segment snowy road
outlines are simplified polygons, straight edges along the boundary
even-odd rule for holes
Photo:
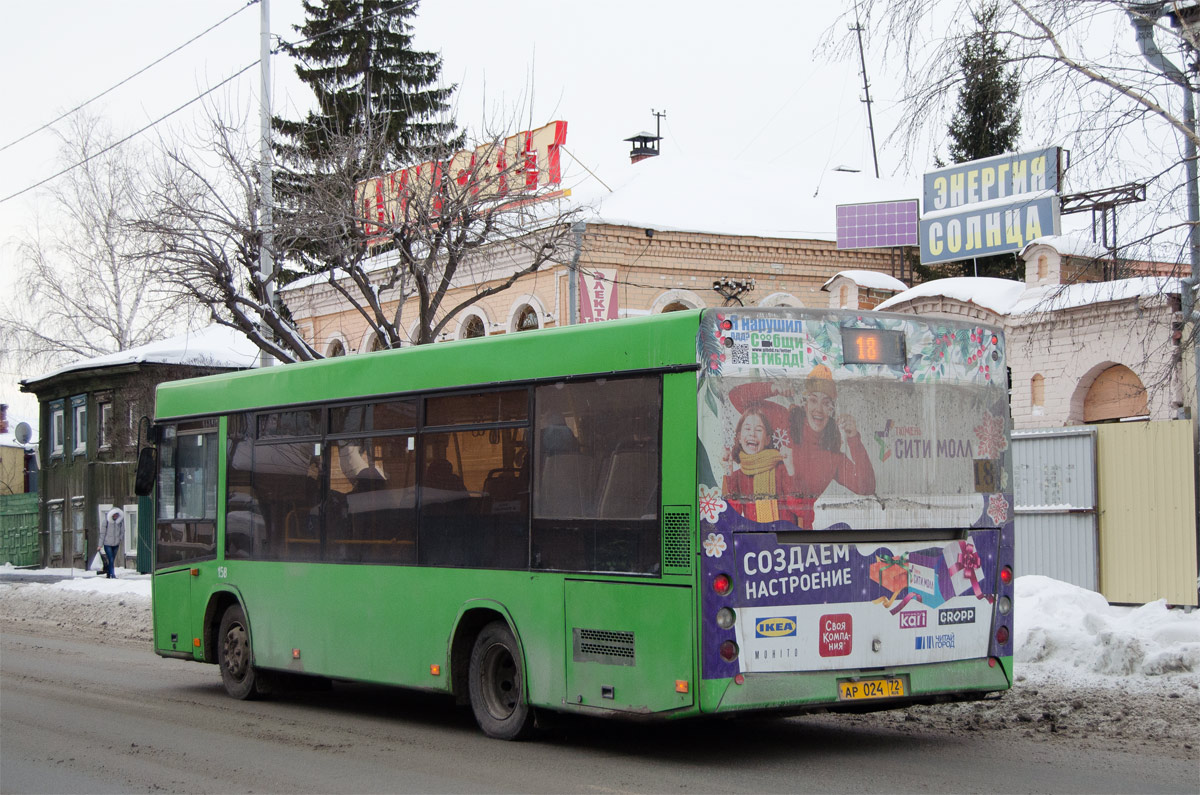
[[[500,743],[480,736],[469,715],[442,698],[367,686],[338,685],[331,693],[292,694],[269,702],[236,702],[224,696],[215,667],[156,658],[144,640],[124,637],[119,629],[103,638],[96,625],[17,618],[8,609],[0,623],[0,787],[3,792],[566,792],[1197,792],[1197,752],[1159,738],[1123,738],[1103,732],[1078,733],[1032,714],[1027,723],[1007,717],[975,719],[971,710],[960,720],[931,708],[879,716],[825,716],[766,721],[697,723],[647,726],[577,721],[528,743]]]

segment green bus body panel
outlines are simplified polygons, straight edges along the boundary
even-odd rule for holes
[[[838,701],[838,680],[853,676],[868,678],[883,676],[905,678],[907,693],[899,702],[944,694],[986,693],[1010,689],[1012,679],[1012,657],[1000,658],[1000,665],[992,667],[985,658],[910,666],[890,667],[884,671],[800,672],[746,674],[742,685],[736,684],[733,679],[705,680],[701,685],[700,710],[706,713],[719,713],[774,709],[808,705],[827,707],[856,703]],[[881,700],[856,702],[864,708],[885,708],[896,703]]]
[[[618,323],[598,323],[423,346],[272,367],[164,383],[157,390],[156,417],[163,418],[208,415],[265,406],[359,398],[365,396],[583,374],[615,372],[695,364],[699,310],[624,320]]]
[[[565,589],[566,619],[564,636],[569,646],[565,662],[568,705],[642,713],[652,713],[689,708],[693,702],[691,684],[695,668],[692,623],[678,618],[694,614],[692,588],[649,586],[637,583],[567,580]],[[617,645],[627,656],[619,657],[603,655],[606,646]],[[688,693],[676,692],[676,681],[689,682]],[[576,649],[575,637],[582,632],[583,649]],[[601,654],[589,653],[588,648],[599,645]]]
[[[156,573],[152,580],[152,603],[154,647],[157,652],[178,656],[183,653],[193,654],[193,638],[201,636],[193,633],[193,621],[199,622],[203,612],[203,605],[192,606],[192,579],[189,568]]]

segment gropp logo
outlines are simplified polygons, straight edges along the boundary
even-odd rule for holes
[[[938,625],[957,625],[974,623],[976,619],[976,609],[973,607],[940,609],[938,612]]]

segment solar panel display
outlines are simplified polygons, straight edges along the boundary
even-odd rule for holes
[[[908,200],[845,205],[836,205],[837,249],[852,249],[918,245],[918,225],[919,219],[918,200]]]

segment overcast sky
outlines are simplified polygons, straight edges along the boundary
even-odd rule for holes
[[[840,166],[871,171],[871,153],[857,56],[832,61],[819,47],[826,35],[845,36],[848,1],[775,0],[735,3],[708,0],[581,3],[550,0],[425,0],[414,23],[417,47],[442,53],[444,82],[457,85],[456,114],[460,125],[477,129],[483,121],[512,131],[559,119],[568,121],[568,152],[604,180],[619,182],[629,169],[627,137],[656,125],[650,109],[664,110],[662,157],[688,158],[701,170],[707,160],[745,160],[759,165],[766,173],[800,167],[814,184],[798,187],[810,196],[825,172]],[[6,291],[17,291],[12,240],[32,225],[39,191],[3,200],[61,169],[54,130],[66,130],[65,120],[18,143],[12,142],[133,74],[244,6],[245,0],[63,0],[53,5],[9,2],[5,9],[5,33],[1,55],[3,112],[0,121],[0,193],[0,270]],[[121,137],[155,121],[258,59],[260,7],[253,4],[190,45],[88,106]],[[899,118],[898,85],[867,49],[880,164],[884,177],[911,181],[915,197],[930,153],[919,153],[911,169],[901,168],[901,152],[884,144]],[[295,118],[308,108],[312,96],[294,75],[294,62],[282,55],[273,57],[275,113]],[[257,130],[258,71],[255,66],[206,100],[242,113],[250,129]],[[202,125],[206,110],[199,102],[151,129],[139,139],[171,138]],[[271,28],[276,37],[299,39],[293,26],[302,22],[301,0],[270,0]],[[0,374],[0,401],[32,407],[12,386],[11,374]],[[1025,149],[1051,144],[1026,135]],[[719,201],[754,201],[756,197],[722,196]]]
[[[662,124],[664,156],[752,160],[766,169],[791,161],[817,171],[844,165],[869,169],[871,160],[857,59],[828,64],[815,53],[820,39],[846,6],[842,3],[755,2],[742,5],[711,1],[570,3],[553,0],[425,0],[414,23],[417,47],[442,53],[444,82],[458,86],[456,115],[462,125],[476,128],[484,121],[515,130],[557,119],[569,121],[567,150],[601,177],[617,181],[628,164],[626,136],[655,128],[651,108],[667,112]],[[0,150],[0,199],[17,192],[62,169],[54,130],[66,130],[65,120],[18,143],[11,142],[118,83],[244,6],[243,0],[123,0],[118,3],[64,0],[51,7],[32,3],[8,4],[0,66],[4,74]],[[258,59],[260,11],[256,4],[89,106],[121,137],[149,124]],[[0,203],[0,265],[9,291],[15,264],[11,241],[33,222],[38,190]],[[278,114],[297,117],[309,106],[311,94],[294,76],[294,62],[282,55],[274,57],[274,106]],[[211,100],[244,113],[249,125],[257,130],[258,67],[213,93]],[[300,0],[270,0],[271,28],[275,36],[293,40],[303,15]],[[880,142],[895,119],[895,90],[882,75],[871,75]],[[146,141],[192,129],[205,113],[198,102],[142,136]],[[884,171],[895,171],[899,154],[881,153]],[[10,394],[6,378],[2,400],[25,406],[27,399]]]

